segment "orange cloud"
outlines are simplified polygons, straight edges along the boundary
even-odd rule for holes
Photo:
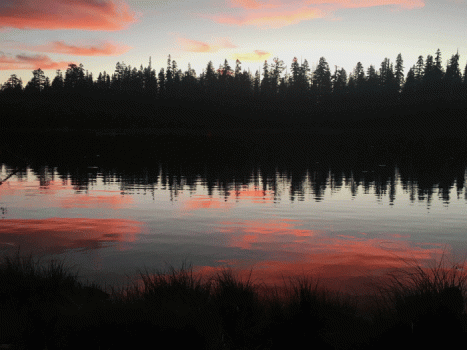
[[[230,7],[235,8],[241,8],[239,15],[223,15],[210,17],[214,22],[241,26],[252,25],[262,28],[278,28],[298,23],[302,21],[326,17],[333,19],[332,13],[337,10],[351,8],[358,8],[380,6],[395,6],[407,10],[424,7],[425,3],[424,0],[311,0],[299,1],[279,0],[267,4],[253,0],[231,0]]]
[[[184,51],[193,52],[216,52],[222,49],[227,48],[235,48],[238,46],[234,45],[228,38],[217,39],[215,44],[210,44],[203,42],[185,38],[179,37],[177,41]]]
[[[39,68],[43,70],[49,70],[66,69],[71,62],[65,61],[58,62],[51,60],[48,56],[44,55],[38,55],[30,56],[23,54],[12,56],[6,55],[0,52],[0,70],[35,70]]]
[[[266,51],[259,50],[255,50],[251,53],[245,53],[232,55],[233,60],[234,59],[238,59],[241,61],[262,61],[267,59],[271,57],[272,54]]]
[[[127,28],[129,24],[136,22],[136,15],[130,9],[126,3],[119,1],[118,3],[114,0],[44,0],[40,1],[34,0],[3,0],[0,3],[0,27],[11,27],[21,29],[32,29],[47,30],[70,29],[95,30],[106,31],[114,31]]]

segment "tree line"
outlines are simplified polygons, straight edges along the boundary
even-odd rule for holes
[[[102,99],[107,100],[137,99],[146,103],[161,103],[180,107],[183,103],[222,110],[248,110],[263,114],[274,113],[283,115],[296,114],[318,118],[324,114],[354,111],[371,111],[382,108],[431,104],[465,105],[467,93],[467,64],[462,74],[459,64],[459,53],[453,54],[444,68],[439,48],[434,55],[419,56],[417,62],[405,72],[401,53],[394,62],[385,57],[378,68],[371,64],[366,70],[359,61],[351,72],[335,66],[333,71],[324,57],[320,58],[316,68],[312,71],[307,60],[300,62],[295,57],[287,70],[283,61],[276,57],[271,62],[265,61],[261,71],[257,70],[254,75],[248,70],[243,69],[238,59],[232,68],[227,59],[216,70],[211,60],[199,77],[189,64],[187,70],[183,72],[169,54],[166,68],[161,68],[158,73],[152,68],[150,59],[148,66],[137,68],[118,62],[113,73],[101,72],[96,77],[84,69],[83,65],[70,64],[65,71],[57,70],[52,82],[40,68],[33,71],[33,77],[25,86],[15,73],[0,87],[0,100],[2,105],[15,103],[23,105],[47,100],[49,104],[59,104],[73,96],[90,97],[95,101]],[[139,112],[131,111],[135,115]]]

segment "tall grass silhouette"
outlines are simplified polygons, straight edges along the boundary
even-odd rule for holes
[[[351,296],[329,290],[310,276],[303,276],[284,278],[284,285],[270,287],[252,280],[250,275],[244,280],[231,269],[223,268],[209,276],[195,274],[191,265],[182,264],[180,270],[170,267],[167,271],[139,272],[139,280],[119,288],[102,288],[96,283],[80,283],[76,274],[71,274],[61,261],[52,260],[46,268],[30,256],[21,257],[18,252],[12,257],[4,256],[0,264],[0,344],[8,344],[17,349],[126,349],[170,344],[173,348],[186,347],[193,349],[273,349],[313,347],[319,349],[370,349],[386,345],[400,346],[402,341],[413,346],[454,343],[466,334],[465,296],[467,276],[456,264],[446,265],[444,256],[433,268],[427,269],[413,263],[407,263],[407,268],[391,272],[383,282],[374,283],[374,294],[368,294],[368,300],[373,300],[370,318],[359,315],[357,301]]]
[[[385,281],[375,285],[376,294],[374,299],[376,303],[373,312],[375,324],[383,325],[385,331],[381,338],[385,343],[397,341],[394,337],[394,333],[405,334],[407,340],[418,346],[427,345],[432,346],[437,343],[446,345],[450,344],[455,345],[467,330],[467,324],[465,304],[467,289],[467,275],[463,268],[465,262],[457,263],[447,261],[446,255],[443,251],[441,258],[430,267],[426,269],[417,263],[404,260],[407,267],[388,273]]]

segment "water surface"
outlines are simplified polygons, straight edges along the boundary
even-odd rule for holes
[[[304,273],[320,278],[328,287],[351,291],[363,290],[364,282],[390,268],[404,266],[402,259],[415,259],[426,266],[444,253],[455,260],[463,259],[467,252],[467,220],[466,161],[465,154],[452,148],[444,152],[435,146],[411,147],[398,154],[386,145],[375,143],[354,143],[345,148],[320,144],[320,148],[306,143],[299,151],[279,149],[259,142],[229,144],[221,140],[172,138],[156,144],[150,140],[135,146],[135,139],[111,138],[78,149],[49,149],[46,154],[30,152],[24,148],[9,148],[7,157],[0,159],[0,180],[16,172],[0,186],[0,250],[5,254],[17,248],[50,259],[55,257],[64,258],[70,266],[75,265],[81,278],[117,286],[128,282],[127,275],[133,278],[138,269],[166,269],[169,265],[179,268],[185,260],[197,270],[209,275],[225,265],[245,274],[253,267],[253,280],[269,284],[282,284],[282,278]]]

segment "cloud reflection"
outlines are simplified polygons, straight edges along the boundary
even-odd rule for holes
[[[106,208],[115,209],[128,208],[133,202],[133,198],[129,196],[124,196],[120,194],[114,195],[75,195],[65,198],[60,201],[60,206],[63,208]]]
[[[424,263],[440,257],[443,252],[443,244],[414,243],[409,241],[407,236],[385,234],[381,237],[375,238],[369,238],[364,232],[353,235],[334,235],[326,230],[313,230],[299,228],[304,223],[300,220],[280,219],[252,220],[222,222],[219,228],[221,232],[231,234],[228,240],[230,248],[238,248],[257,252],[259,256],[268,256],[268,259],[251,261],[255,277],[260,279],[268,285],[283,285],[283,276],[286,280],[291,276],[310,275],[320,279],[326,287],[336,290],[356,291],[361,290],[368,281],[375,276],[379,276],[391,269],[398,268],[407,268],[406,261],[415,261]],[[245,266],[245,260],[230,260],[225,262],[233,268],[240,271],[240,275],[246,278],[250,271]],[[212,271],[212,267],[198,267],[198,271],[204,272]]]
[[[60,254],[72,249],[85,250],[89,250],[102,248],[108,244],[117,244],[118,250],[125,250],[129,248],[125,244],[135,242],[137,234],[141,232],[142,222],[123,219],[101,219],[79,218],[49,218],[47,219],[5,219],[1,220],[0,231],[0,249],[15,246],[20,246],[22,251],[47,254]]]
[[[202,209],[220,209],[227,210],[231,209],[236,205],[231,201],[226,201],[225,199],[212,197],[207,195],[195,195],[184,201],[182,211],[187,212]],[[233,198],[237,201],[243,201],[247,200],[256,203],[274,203],[274,192],[269,190],[266,191],[254,189],[250,190],[249,188],[241,188],[241,189],[229,192],[229,199]]]

